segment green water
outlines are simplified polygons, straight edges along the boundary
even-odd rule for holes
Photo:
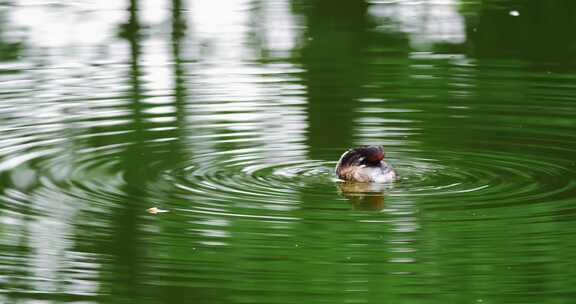
[[[0,303],[571,303],[576,295],[576,127],[576,2],[569,0],[539,1],[482,1],[478,0],[380,1],[277,0],[271,1],[84,1],[68,2],[0,1]],[[402,177],[393,185],[347,187],[337,181],[332,170],[343,150],[362,144],[383,144],[387,160]],[[146,211],[153,206],[169,212],[153,214]]]

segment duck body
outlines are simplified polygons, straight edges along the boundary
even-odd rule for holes
[[[364,183],[388,183],[393,181],[397,178],[397,174],[393,168],[384,161],[384,150],[382,146],[362,146],[357,148],[351,149],[343,153],[338,162],[335,169],[337,177],[345,181],[359,182]]]

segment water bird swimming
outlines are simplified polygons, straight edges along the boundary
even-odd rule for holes
[[[393,168],[384,161],[384,150],[382,146],[370,145],[372,146],[362,146],[348,150],[342,154],[336,166],[336,173],[339,178],[345,181],[359,182],[364,183],[386,183],[394,181],[396,179],[397,175]]]

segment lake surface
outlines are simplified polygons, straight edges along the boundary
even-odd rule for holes
[[[21,1],[0,1],[0,303],[569,303],[576,298],[576,40],[576,2],[569,0],[545,1],[410,1],[247,0],[95,1]],[[400,180],[390,185],[348,185],[337,182],[332,169],[344,150],[364,144],[383,144],[388,162],[400,173]],[[153,207],[166,211],[153,214],[146,210]]]

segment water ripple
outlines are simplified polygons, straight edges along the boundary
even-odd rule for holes
[[[186,191],[224,200],[239,199],[256,202],[276,204],[276,208],[281,208],[278,204],[294,204],[298,202],[298,194],[304,191],[313,195],[315,186],[322,185],[326,186],[331,182],[333,162],[319,161],[297,161],[278,163],[272,163],[257,157],[245,158],[238,160],[220,163],[206,164],[202,166],[196,165],[185,166],[182,168],[171,170],[165,174],[172,179],[176,187]]]

